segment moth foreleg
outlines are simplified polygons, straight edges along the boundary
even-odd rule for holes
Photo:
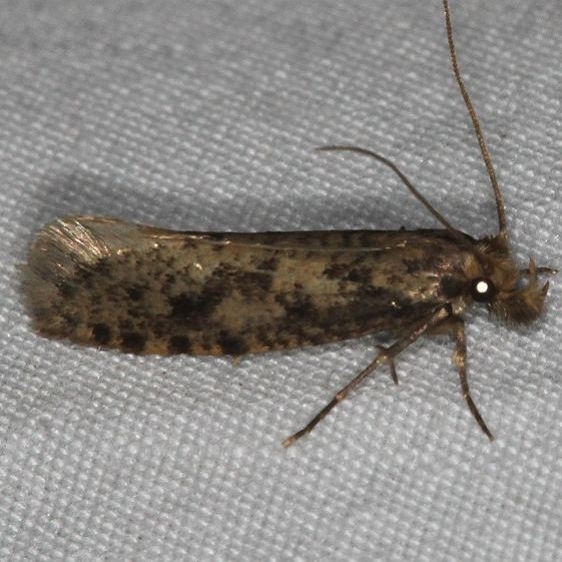
[[[495,438],[487,426],[476,406],[471,396],[468,380],[466,363],[467,349],[466,338],[463,319],[455,316],[448,319],[447,324],[451,332],[453,332],[456,342],[455,351],[453,355],[453,361],[459,370],[462,393],[470,411],[482,430],[491,441]]]
[[[394,369],[393,379],[396,374],[394,367],[393,359],[397,356],[405,349],[423,335],[434,330],[439,325],[453,318],[450,306],[448,304],[438,308],[427,318],[416,325],[402,336],[398,341],[386,348],[381,349],[373,361],[345,386],[336,393],[332,399],[317,415],[312,418],[306,426],[287,438],[282,442],[283,446],[287,447],[304,435],[308,433],[340,402],[352,391],[362,383],[376,368],[385,363],[391,364],[391,374]]]

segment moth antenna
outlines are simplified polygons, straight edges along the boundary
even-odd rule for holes
[[[395,163],[383,156],[371,150],[359,147],[346,145],[329,145],[315,148],[318,151],[349,151],[370,156],[388,166],[401,180],[407,188],[419,202],[421,202],[437,221],[444,225],[446,229],[458,237],[460,234],[459,230],[450,224],[415,187],[405,174],[399,168]]]
[[[491,183],[495,197],[499,228],[499,234],[507,239],[507,225],[503,195],[496,176],[491,157],[476,111],[473,105],[467,89],[462,78],[456,53],[449,4],[448,0],[443,0],[443,5],[445,16],[445,22],[450,55],[454,75],[462,95],[466,107],[470,116],[480,149]]]

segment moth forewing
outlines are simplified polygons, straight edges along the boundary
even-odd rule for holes
[[[75,215],[45,226],[31,248],[24,280],[27,298],[36,329],[44,335],[137,353],[245,354],[319,344],[385,331],[400,333],[441,306],[453,302],[456,309],[467,307],[470,297],[462,288],[466,263],[474,263],[469,247],[463,249],[445,230],[391,231],[347,231],[255,233],[183,233],[130,224],[122,221]]]
[[[539,283],[538,274],[555,272],[548,268],[537,268],[531,259],[527,269],[519,269],[510,255],[503,198],[476,113],[462,79],[456,55],[448,2],[443,0],[446,28],[454,74],[468,109],[495,195],[499,232],[479,240],[456,229],[427,201],[393,162],[375,152],[352,146],[328,146],[321,150],[348,150],[371,156],[391,168],[441,225],[442,229],[383,231],[332,231],[237,233],[178,232],[106,218],[76,215],[60,219],[44,227],[30,247],[23,273],[24,296],[36,330],[45,336],[140,354],[240,355],[319,344],[388,331],[396,341],[387,347],[380,347],[376,358],[334,397],[306,426],[283,442],[286,447],[311,430],[327,413],[378,367],[387,363],[396,381],[395,358],[420,336],[448,332],[455,338],[454,362],[459,372],[463,398],[486,436],[493,438],[471,397],[466,372],[467,348],[462,314],[475,302],[483,303],[507,324],[527,324],[540,316],[549,285]]]

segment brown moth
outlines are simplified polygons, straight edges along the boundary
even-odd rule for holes
[[[448,41],[454,73],[472,121],[495,196],[500,231],[494,235],[476,239],[455,228],[424,199],[394,163],[371,151],[349,146],[329,146],[320,150],[347,150],[369,155],[391,168],[408,188],[442,225],[442,229],[383,231],[334,231],[235,233],[178,232],[101,217],[70,216],[44,226],[31,246],[23,274],[25,299],[37,331],[44,336],[141,354],[240,355],[319,344],[383,332],[391,333],[395,341],[380,351],[365,369],[342,389],[306,426],[283,442],[286,447],[310,431],[332,408],[379,366],[387,363],[396,382],[394,358],[423,334],[451,333],[456,341],[454,361],[459,371],[463,398],[486,436],[493,438],[471,397],[467,380],[465,331],[462,315],[476,300],[510,325],[525,325],[540,317],[549,283],[539,284],[538,273],[555,273],[550,268],[537,268],[531,259],[527,269],[519,269],[510,255],[503,199],[476,114],[461,77],[455,51],[448,2],[443,0]]]

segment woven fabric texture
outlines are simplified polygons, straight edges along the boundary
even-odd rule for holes
[[[105,215],[176,229],[238,231],[371,228],[386,229],[432,227],[436,224],[386,168],[359,155],[315,153],[317,145],[343,143],[371,148],[393,159],[451,223],[478,237],[497,231],[491,190],[449,62],[440,1],[328,0],[54,0],[47,2],[1,0],[0,17],[0,481],[0,558],[4,560],[383,561],[555,561],[562,551],[562,329],[560,276],[552,278],[545,313],[530,329],[509,329],[477,306],[467,317],[470,380],[475,399],[497,440],[489,443],[462,400],[448,337],[426,339],[409,348],[397,362],[399,386],[382,369],[300,442],[285,451],[280,440],[299,428],[372,358],[375,350],[371,337],[315,348],[241,358],[139,357],[46,340],[33,333],[22,304],[17,265],[25,261],[27,245],[44,222],[71,213]],[[532,255],[540,265],[562,266],[562,49],[562,4],[557,0],[452,1],[459,57],[484,127],[505,194],[513,252],[524,268]]]

